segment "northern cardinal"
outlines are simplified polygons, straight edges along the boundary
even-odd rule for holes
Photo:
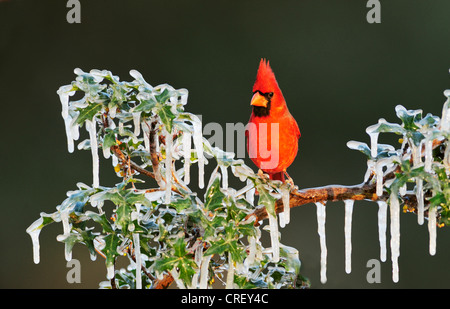
[[[261,59],[255,82],[253,86],[253,96],[251,100],[252,111],[246,131],[247,143],[247,150],[251,159],[259,169],[268,174],[270,179],[277,180],[285,182],[285,173],[291,183],[293,182],[285,170],[293,163],[298,151],[298,140],[301,135],[297,122],[290,113],[285,100],[268,61]]]

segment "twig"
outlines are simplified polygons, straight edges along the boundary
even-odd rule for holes
[[[157,122],[155,119],[150,126],[147,122],[147,126],[149,126],[149,132],[150,152],[150,157],[152,164],[153,173],[158,184],[162,189],[164,186],[161,176],[159,172],[159,161],[158,154],[156,150],[156,140],[158,137],[156,128]]]
[[[117,145],[111,146],[111,150],[116,157],[124,164],[128,164],[128,159],[123,153]],[[141,167],[137,164],[134,162],[130,160],[129,163],[132,169],[142,174],[152,178],[155,178],[154,174],[151,172]]]
[[[149,279],[153,281],[155,280],[155,277],[147,271],[147,269],[143,266],[145,265],[141,265],[141,268],[142,270]],[[128,251],[128,252],[132,260],[136,263],[136,258],[134,254],[133,254],[131,249],[129,246]],[[136,272],[136,276],[138,275]]]
[[[160,280],[158,280],[154,282],[153,289],[165,289],[167,288],[173,283],[174,279],[170,273],[168,273],[164,275],[164,277]]]

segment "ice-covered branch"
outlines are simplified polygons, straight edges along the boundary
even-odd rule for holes
[[[290,197],[289,202],[290,208],[298,207],[306,204],[319,202],[324,204],[327,202],[332,202],[350,200],[354,200],[385,201],[389,199],[389,194],[385,191],[380,197],[376,193],[376,182],[371,183],[367,182],[361,184],[352,186],[336,185],[330,185],[321,187],[293,190],[290,193]],[[407,193],[402,197],[407,211],[413,213],[417,213],[418,204],[416,195],[413,193]],[[266,210],[264,207],[258,207],[251,216],[256,216],[256,225],[260,221],[268,218]],[[275,209],[277,214],[284,212],[284,205],[282,199],[276,201]],[[389,173],[384,179],[385,181],[393,178],[395,173]],[[425,211],[424,216],[428,217],[428,211]]]

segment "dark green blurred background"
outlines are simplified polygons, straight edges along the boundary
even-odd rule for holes
[[[250,114],[249,102],[258,64],[262,56],[269,59],[290,108],[302,131],[299,156],[289,170],[297,185],[304,188],[332,184],[356,184],[362,181],[366,167],[365,156],[346,147],[348,140],[369,141],[364,129],[382,117],[396,122],[394,107],[399,103],[410,109],[421,109],[439,116],[445,99],[442,92],[450,87],[450,37],[449,0],[382,0],[382,24],[368,24],[366,20],[366,0],[228,1],[81,1],[81,24],[69,24],[66,20],[66,0],[19,1],[0,1],[1,169],[0,288],[97,288],[100,281],[105,280],[106,271],[101,256],[93,263],[85,247],[75,246],[73,257],[82,261],[81,284],[67,284],[66,279],[67,270],[63,244],[56,241],[56,236],[62,232],[62,225],[52,224],[41,233],[41,264],[33,264],[31,240],[24,230],[43,212],[52,213],[78,181],[91,183],[91,158],[89,152],[68,153],[60,102],[55,90],[75,79],[73,69],[108,69],[124,80],[130,80],[129,69],[138,69],[152,86],[166,82],[177,88],[187,88],[190,92],[187,110],[203,115],[203,122],[234,123],[247,121]],[[319,280],[320,253],[314,204],[293,209],[291,223],[282,232],[282,242],[299,249],[303,275],[311,280],[313,288],[450,288],[450,228],[439,229],[436,256],[428,255],[428,231],[426,225],[420,227],[414,214],[402,214],[401,221],[400,282],[392,283],[389,247],[387,262],[381,264],[381,284],[370,284],[366,282],[367,260],[379,257],[376,203],[356,202],[353,219],[353,261],[351,274],[346,274],[344,267],[344,211],[343,202],[327,204],[328,283],[322,285]],[[110,163],[102,160],[101,183],[108,186],[119,181],[110,170]],[[397,138],[382,136],[380,142],[393,141]]]

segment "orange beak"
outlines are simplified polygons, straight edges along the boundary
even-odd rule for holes
[[[252,106],[256,106],[267,107],[268,101],[267,99],[258,92],[256,92],[253,96],[251,100],[251,104]]]

